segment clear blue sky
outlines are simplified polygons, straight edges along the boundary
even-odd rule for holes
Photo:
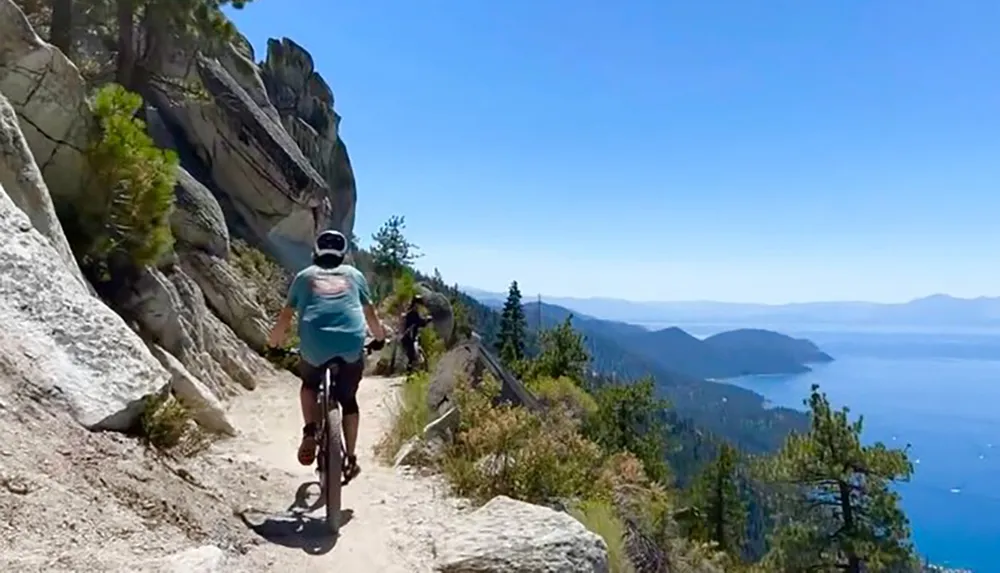
[[[258,0],[233,17],[263,58],[267,37],[290,37],[310,50],[322,75],[333,88],[358,186],[357,234],[366,240],[389,215],[405,214],[410,237],[426,253],[419,266],[440,269],[447,280],[497,291],[516,278],[526,294],[677,300],[701,299],[771,302],[853,299],[896,301],[938,292],[967,296],[1000,294],[1000,6],[996,0],[839,0],[822,2],[746,0],[503,0]]]

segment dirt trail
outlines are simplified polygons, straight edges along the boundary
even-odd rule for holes
[[[358,393],[362,419],[357,453],[363,472],[344,489],[342,506],[344,523],[336,541],[324,532],[323,507],[309,511],[319,496],[314,469],[300,466],[295,457],[301,429],[296,380],[282,375],[255,391],[233,401],[229,413],[241,432],[240,437],[220,445],[221,453],[272,471],[260,478],[270,482],[273,499],[258,499],[243,514],[245,522],[263,540],[242,556],[228,559],[224,571],[291,571],[420,572],[432,570],[432,539],[460,512],[461,502],[449,497],[442,480],[432,477],[419,477],[407,471],[384,467],[375,458],[373,447],[388,428],[401,378],[364,378]]]

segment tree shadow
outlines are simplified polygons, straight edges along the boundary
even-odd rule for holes
[[[314,481],[301,484],[296,492],[294,501],[285,511],[275,514],[247,508],[238,515],[247,527],[269,542],[286,547],[301,549],[307,554],[322,555],[331,551],[337,543],[338,536],[332,535],[326,527],[325,517],[312,517],[310,513],[323,507],[324,503],[322,497],[318,495],[320,483]],[[353,517],[353,509],[341,509],[341,529],[347,525]],[[309,488],[315,485],[316,496],[310,495]],[[310,501],[310,497],[315,497],[315,501]]]

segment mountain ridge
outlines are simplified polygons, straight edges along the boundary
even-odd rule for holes
[[[770,330],[750,328],[731,330],[701,339],[676,326],[653,330],[622,322],[603,320],[548,303],[530,302],[523,305],[530,329],[538,329],[540,318],[542,328],[550,328],[572,316],[573,326],[586,336],[602,344],[590,344],[596,362],[601,360],[603,352],[622,352],[643,358],[645,362],[676,374],[709,380],[723,380],[742,376],[772,374],[795,374],[811,371],[809,364],[829,362],[834,359],[808,340],[795,338]]]
[[[824,301],[778,304],[701,301],[635,301],[604,297],[579,298],[571,297],[543,297],[544,302],[560,306],[600,319],[643,324],[664,323],[678,324],[713,323],[736,325],[760,325],[793,327],[798,325],[827,324],[896,326],[1000,326],[1000,297],[985,296],[966,298],[937,293],[900,303],[884,303],[860,301]],[[462,287],[466,292],[482,301],[504,300],[505,295],[480,289]]]

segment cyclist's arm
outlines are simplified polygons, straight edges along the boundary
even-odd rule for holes
[[[383,340],[386,338],[384,330],[376,309],[372,304],[368,303],[363,306],[365,318],[369,329],[376,340]]]
[[[381,320],[379,319],[377,311],[372,303],[368,282],[363,273],[355,270],[355,275],[357,283],[360,300],[368,328],[375,340],[384,341],[386,337]]]
[[[295,312],[293,307],[285,306],[279,313],[275,324],[270,333],[268,340],[268,346],[276,348],[281,347],[284,343]]]

